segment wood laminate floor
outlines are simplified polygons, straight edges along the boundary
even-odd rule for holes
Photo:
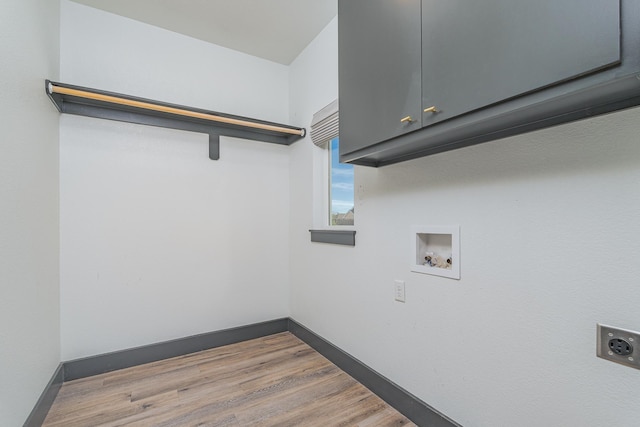
[[[415,426],[409,420],[292,334],[286,332],[270,336],[65,383],[62,387],[43,425],[47,427],[142,426],[228,426],[232,427],[247,426]]]

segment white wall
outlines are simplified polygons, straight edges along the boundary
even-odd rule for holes
[[[0,92],[3,98],[0,108],[0,308],[0,426],[17,426],[24,422],[60,362],[59,347],[59,310],[58,271],[59,247],[58,218],[58,113],[45,94],[44,79],[58,77],[59,5],[57,1],[9,0],[0,3]]]
[[[289,260],[288,236],[289,176],[289,147],[223,137],[220,161],[209,161],[206,135],[64,115],[60,121],[61,305],[62,356],[64,360],[288,316]],[[283,66],[70,2],[62,1],[61,58],[61,81],[91,87],[278,122],[288,122],[288,67]]]
[[[640,413],[637,394],[640,372],[595,357],[596,322],[640,330],[640,289],[638,285],[640,241],[640,109],[635,109],[377,169],[356,167],[356,186],[364,189],[356,200],[356,248],[310,243],[308,232],[314,222],[313,199],[324,194],[310,194],[314,179],[311,167],[323,153],[308,145],[291,150],[291,316],[465,426],[635,426]],[[292,117],[308,117],[335,95],[336,27],[334,22],[292,65]],[[410,272],[410,227],[427,224],[461,226],[461,281]],[[393,279],[406,280],[406,304],[393,302]],[[324,75],[308,71],[321,69],[330,64]]]
[[[310,129],[310,125],[313,114],[335,100],[338,96],[337,24],[337,18],[334,18],[297,58],[290,66],[290,121]],[[321,197],[313,197],[328,190],[322,181],[328,176],[325,169],[329,167],[325,157],[326,150],[316,147],[311,141],[309,131],[304,139],[291,146],[290,165],[291,174],[290,185],[292,202],[290,208],[291,232],[291,244],[309,239],[309,229],[320,228],[328,221],[324,209],[329,207]],[[292,264],[293,270],[298,270],[300,259]],[[297,287],[293,287],[291,292],[295,292]]]

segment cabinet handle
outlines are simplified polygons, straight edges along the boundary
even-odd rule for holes
[[[423,110],[426,113],[430,113],[428,112],[435,113],[441,112],[435,106],[434,105]]]
[[[411,116],[407,116],[403,118],[400,121],[403,123],[412,123],[413,121],[412,117]]]

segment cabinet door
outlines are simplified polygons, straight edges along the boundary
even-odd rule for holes
[[[339,70],[340,150],[341,154],[363,148],[421,127],[421,5],[420,0],[339,0],[338,8],[339,42]],[[400,121],[410,115],[411,120]]]
[[[423,48],[423,107],[435,106],[440,112],[423,114],[423,127],[527,93],[564,82],[607,68],[620,62],[620,0],[422,0]]]

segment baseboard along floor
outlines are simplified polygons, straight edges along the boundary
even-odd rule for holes
[[[284,318],[165,342],[61,363],[24,426],[123,425],[163,425],[170,426],[199,424],[228,426],[261,425],[337,425],[341,423],[367,425],[411,425],[435,427],[450,427],[459,425],[356,359],[292,319]],[[329,406],[332,400],[344,403],[344,407]],[[327,401],[320,408],[313,405],[319,401]],[[68,404],[74,408],[69,419]],[[101,392],[108,396],[98,398]],[[290,422],[305,420],[302,424]]]

